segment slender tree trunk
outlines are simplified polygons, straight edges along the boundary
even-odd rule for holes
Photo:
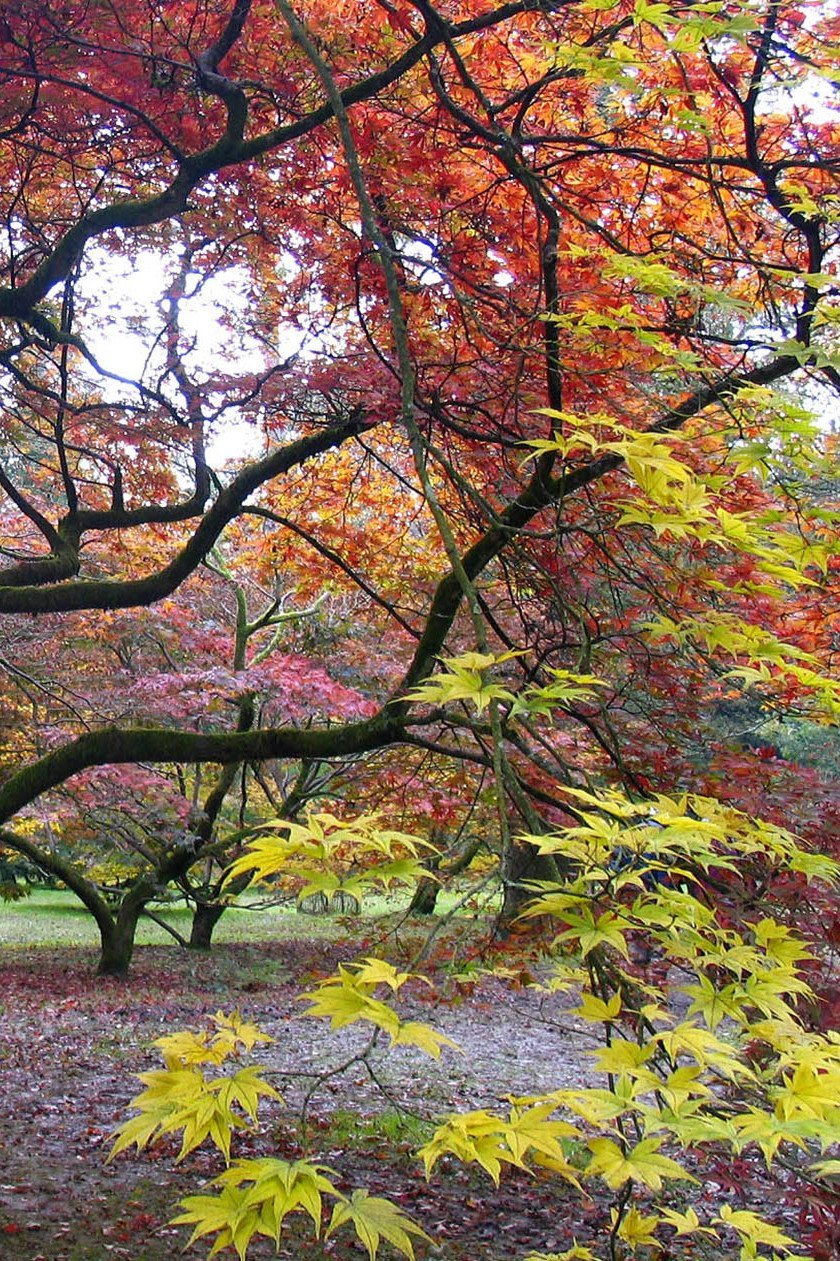
[[[540,881],[556,882],[563,877],[552,855],[540,855],[533,845],[512,843],[502,858],[502,904],[496,923],[496,930],[504,934],[509,930],[516,919],[536,895],[534,890],[524,886],[525,882]]]
[[[409,906],[409,915],[430,915],[434,913],[440,885],[437,881],[428,876],[422,876],[418,881]]]
[[[442,867],[443,854],[434,855],[425,864],[429,870],[435,872],[440,871],[444,878],[455,876],[466,870],[483,844],[481,838],[472,838],[465,845],[461,852],[454,857],[451,862]],[[409,907],[409,913],[413,915],[429,915],[434,913],[438,894],[441,888],[441,883],[431,877],[421,876],[418,882]]]
[[[226,797],[242,768],[242,763],[235,763],[221,768],[214,784],[205,800],[200,820],[196,832],[198,850],[210,846],[218,819]],[[225,902],[197,902],[193,917],[189,945],[191,949],[210,950],[213,930],[226,909]],[[240,698],[237,726],[237,731],[246,731],[252,728],[256,713],[254,695],[249,693]],[[235,669],[243,669],[245,638],[240,642],[242,631],[238,627],[237,638],[238,651],[234,664]],[[244,619],[244,606],[239,603],[240,613]],[[241,887],[247,887],[248,880],[243,880]],[[220,891],[217,884],[215,892]]]
[[[132,955],[137,919],[154,888],[140,901],[133,897],[134,889],[128,891],[116,916],[96,886],[90,881],[71,863],[55,852],[42,850],[27,838],[18,836],[9,829],[0,828],[0,841],[24,855],[54,876],[61,879],[79,899],[94,918],[100,933],[101,950],[97,974],[102,975],[125,975]],[[137,883],[148,887],[148,878]]]
[[[197,903],[193,916],[188,947],[195,950],[210,950],[211,946],[213,930],[227,908],[225,903]]]

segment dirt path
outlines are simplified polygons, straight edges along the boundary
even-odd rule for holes
[[[91,951],[10,953],[0,957],[2,1003],[0,1133],[0,1259],[11,1261],[91,1261],[107,1257],[167,1261],[186,1241],[185,1234],[166,1225],[178,1195],[200,1191],[202,1178],[219,1171],[212,1154],[189,1159],[189,1170],[172,1175],[172,1147],[105,1165],[110,1133],[138,1087],[131,1074],[157,1064],[151,1041],[165,1031],[199,1026],[209,1012],[237,1007],[276,1039],[260,1055],[285,1097],[286,1108],[275,1108],[262,1135],[240,1144],[240,1153],[301,1154],[295,1117],[313,1076],[351,1057],[365,1039],[355,1026],[331,1035],[324,1022],[300,1016],[299,983],[353,955],[350,946],[284,942],[263,946],[225,946],[207,958],[150,946],[140,952],[129,984],[93,979]],[[557,1187],[524,1176],[506,1180],[498,1192],[484,1176],[454,1168],[426,1184],[411,1153],[422,1137],[420,1117],[431,1118],[450,1110],[498,1105],[508,1096],[591,1081],[587,1036],[560,1000],[488,980],[457,1005],[416,1004],[416,1014],[456,1040],[462,1052],[445,1050],[438,1062],[408,1048],[377,1054],[371,1064],[385,1096],[358,1062],[340,1077],[327,1079],[311,1100],[311,1154],[335,1167],[348,1184],[390,1195],[430,1230],[436,1242],[426,1255],[454,1260],[469,1257],[506,1258],[571,1246],[570,1216],[559,1204]],[[365,1254],[340,1236],[320,1244],[292,1234],[281,1246],[281,1257],[360,1258]],[[372,1118],[385,1109],[390,1136],[384,1140]],[[586,1232],[586,1213],[575,1199],[576,1233]],[[276,1255],[268,1243],[251,1250],[254,1260]]]

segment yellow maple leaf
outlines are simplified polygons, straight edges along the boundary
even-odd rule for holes
[[[618,1144],[607,1138],[590,1139],[588,1145],[593,1154],[592,1159],[585,1172],[589,1176],[600,1175],[612,1189],[616,1189],[629,1180],[638,1181],[656,1191],[661,1190],[663,1178],[697,1181],[674,1160],[659,1154],[662,1139],[645,1139],[625,1152]]]
[[[664,1223],[674,1227],[678,1236],[695,1233],[703,1233],[717,1238],[718,1232],[712,1227],[701,1225],[696,1212],[690,1205],[684,1214],[666,1207],[659,1210]]]
[[[726,1204],[721,1210],[719,1217],[715,1219],[730,1227],[753,1244],[764,1244],[775,1249],[789,1250],[789,1246],[795,1246],[795,1241],[780,1229],[765,1220],[757,1214],[746,1210],[735,1210]]]
[[[611,1209],[611,1220],[613,1228],[617,1226],[616,1235],[629,1244],[632,1250],[641,1245],[657,1245],[658,1241],[655,1234],[655,1229],[661,1222],[663,1218],[654,1215],[644,1216],[634,1207],[630,1207],[619,1220],[619,1213],[615,1208]]]

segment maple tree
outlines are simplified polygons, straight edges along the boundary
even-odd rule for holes
[[[96,920],[102,941],[101,972],[124,972],[130,961],[139,916],[152,915],[182,944],[206,949],[226,903],[218,898],[222,876],[244,822],[272,813],[290,819],[332,776],[309,764],[282,772],[271,763],[262,768],[245,766],[162,768],[94,768],[73,779],[24,821],[17,845],[39,869],[67,882]],[[290,628],[315,614],[322,600],[309,609],[284,610],[282,597],[262,591],[253,581],[246,593],[214,552],[190,600],[175,608],[166,605],[141,619],[115,617],[95,641],[83,629],[71,636],[72,662],[62,661],[62,676],[73,680],[73,710],[77,722],[101,724],[116,713],[130,713],[134,722],[188,723],[195,729],[244,730],[276,717],[309,719],[318,711],[337,716],[363,712],[371,706],[358,692],[337,682],[301,652],[281,651]],[[60,691],[44,689],[41,697],[32,689],[33,715],[28,734],[37,747],[60,739],[68,729]],[[158,900],[170,901],[184,897],[194,909],[189,944],[151,905]],[[17,644],[17,664],[37,673],[43,638],[20,635]]]

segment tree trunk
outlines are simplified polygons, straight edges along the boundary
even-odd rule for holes
[[[225,903],[210,903],[197,903],[193,916],[188,947],[195,950],[210,950],[214,928],[227,908]]]
[[[504,935],[526,906],[536,895],[535,891],[524,886],[524,882],[537,881],[551,881],[556,883],[562,876],[552,855],[541,855],[533,845],[512,842],[502,858],[502,904],[496,923],[496,930]]]
[[[128,971],[134,948],[137,924],[146,904],[153,898],[158,888],[157,881],[149,875],[142,875],[124,895],[116,916],[109,925],[99,921],[101,944],[101,952],[96,974],[103,976],[125,976]]]
[[[438,894],[440,887],[439,882],[427,876],[422,876],[418,881],[409,906],[409,915],[430,915],[434,913]]]
[[[139,908],[134,917],[124,916],[121,909],[120,913],[110,926],[100,925],[100,935],[101,945],[99,962],[97,968],[97,975],[104,976],[125,977],[128,972],[134,948],[137,922],[140,914]]]
[[[481,837],[474,837],[467,841],[460,853],[444,866],[440,866],[445,854],[434,854],[425,864],[429,870],[435,872],[440,871],[444,878],[453,877],[466,870],[483,844]],[[430,915],[434,913],[438,894],[441,888],[441,882],[430,877],[422,876],[418,882],[409,907],[409,915]]]

